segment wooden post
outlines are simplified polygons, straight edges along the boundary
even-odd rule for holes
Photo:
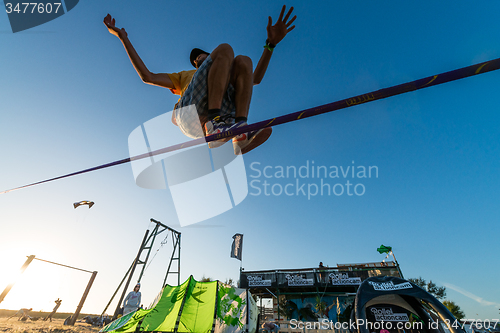
[[[399,263],[398,263],[392,250],[391,250],[390,254],[391,252],[392,255],[394,259],[397,266],[397,268],[400,274],[402,279],[404,279],[404,277],[399,265]]]
[[[121,301],[122,302],[124,298],[133,275],[138,262],[143,249],[147,241],[148,233],[149,235],[149,230],[146,230],[146,232],[143,240],[141,244],[141,246],[133,264],[130,274],[118,303],[113,316],[113,320],[117,319],[118,313],[120,309],[121,305]]]
[[[55,301],[56,305],[53,310],[48,316],[43,319],[45,321],[49,320],[52,321],[52,318],[53,316],[57,311],[61,304],[62,300],[60,300],[59,298]]]
[[[0,296],[0,304],[4,299],[5,297],[9,292],[14,285],[16,281],[12,281],[4,290]],[[23,265],[20,270],[20,274],[21,274],[25,271],[28,266],[33,260],[35,257],[35,255],[30,255],[26,261]]]
[[[82,308],[88,294],[93,283],[98,272],[96,271],[95,270],[92,274],[92,275],[84,293],[80,302],[74,314],[71,318],[69,325],[73,326],[75,323]]]

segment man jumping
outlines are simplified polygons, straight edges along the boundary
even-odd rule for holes
[[[109,13],[103,20],[110,33],[116,36],[121,40],[134,67],[141,78],[145,83],[170,89],[175,94],[180,95],[180,99],[175,106],[171,121],[187,136],[195,138],[222,133],[246,125],[252,93],[253,85],[259,84],[264,76],[275,47],[296,25],[291,26],[297,16],[289,20],[293,7],[285,14],[286,6],[283,6],[276,24],[272,26],[272,17],[268,18],[267,33],[267,38],[263,53],[254,71],[250,57],[239,55],[235,57],[232,47],[227,44],[221,44],[210,53],[197,48],[192,50],[190,56],[191,64],[197,69],[175,73],[160,73],[156,74],[149,71],[133,47],[124,28],[119,29],[115,25],[115,21]],[[272,128],[265,128],[238,135],[232,139],[235,154],[245,154],[265,142],[272,133]],[[209,142],[209,148],[216,148],[228,141],[229,137],[216,141]]]

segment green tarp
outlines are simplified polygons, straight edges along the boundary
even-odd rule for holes
[[[146,310],[140,309],[114,321],[101,330],[101,332],[126,333],[142,332],[209,333],[229,333],[248,332],[255,332],[257,324],[257,307],[255,302],[246,290],[232,287],[218,281],[208,282],[197,282],[192,276],[180,286],[165,286],[151,307]]]

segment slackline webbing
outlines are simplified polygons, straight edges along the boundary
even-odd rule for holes
[[[493,60],[465,67],[440,74],[428,77],[364,94],[308,109],[288,114],[241,127],[234,130],[189,141],[135,156],[90,168],[37,182],[0,192],[2,194],[21,189],[89,172],[106,168],[181,149],[220,139],[263,128],[270,127],[338,110],[405,93],[480,74],[496,70],[500,68],[500,57]]]

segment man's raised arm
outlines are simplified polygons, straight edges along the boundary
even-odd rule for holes
[[[267,69],[269,62],[271,58],[274,47],[286,36],[288,32],[292,31],[295,27],[295,25],[291,26],[291,24],[295,21],[296,17],[295,15],[289,22],[288,20],[293,11],[293,7],[291,7],[285,17],[283,18],[286,8],[285,4],[282,9],[278,19],[275,25],[272,25],[272,19],[269,15],[267,29],[267,34],[268,38],[264,47],[265,48],[261,57],[255,69],[254,74],[253,81],[255,85],[259,84],[262,80]]]
[[[163,87],[173,89],[174,86],[168,74],[157,74],[150,72],[141,59],[132,45],[124,28],[119,29],[115,25],[115,19],[108,14],[103,21],[110,33],[116,36],[121,40],[132,63],[137,72],[143,81],[144,82],[149,84]]]

